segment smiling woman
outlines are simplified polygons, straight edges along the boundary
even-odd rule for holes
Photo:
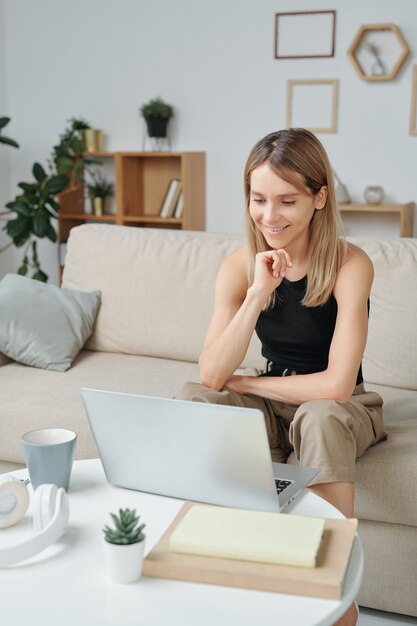
[[[378,394],[365,391],[361,363],[367,336],[369,296],[373,278],[372,262],[362,250],[346,243],[343,236],[335,198],[332,170],[323,146],[310,131],[303,129],[287,129],[267,135],[256,144],[248,157],[244,174],[246,202],[246,245],[232,253],[223,262],[217,276],[214,311],[199,361],[202,384],[187,383],[176,397],[180,399],[257,408],[263,411],[270,445],[275,459],[285,463],[291,451],[302,466],[319,468],[319,472],[309,487],[351,518],[354,514],[354,484],[355,462],[369,447],[386,436],[382,418],[382,400]],[[241,365],[254,331],[258,334],[269,367],[259,376],[238,376],[233,373]],[[353,604],[338,626],[353,626],[358,616]]]

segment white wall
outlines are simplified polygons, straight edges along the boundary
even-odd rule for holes
[[[339,78],[340,86],[337,134],[320,134],[338,174],[350,190],[353,200],[362,201],[366,185],[382,184],[389,202],[417,201],[417,178],[415,174],[417,138],[408,135],[412,64],[417,62],[413,50],[395,81],[376,83],[361,81],[345,53],[361,24],[391,22],[399,26],[411,49],[417,37],[417,3],[413,0],[283,0],[132,0],[36,0],[3,0],[5,6],[7,94],[7,111],[13,119],[13,135],[21,141],[21,149],[11,154],[10,192],[14,195],[17,181],[28,179],[34,160],[45,161],[69,117],[81,116],[107,133],[107,150],[141,150],[143,127],[138,111],[139,105],[158,94],[175,106],[176,116],[172,123],[172,149],[206,151],[207,155],[207,230],[221,232],[236,232],[242,229],[243,196],[242,172],[249,149],[264,134],[285,126],[286,81],[290,78]],[[333,59],[275,60],[273,52],[274,18],[276,11],[337,9],[336,55]],[[396,236],[399,228],[395,217],[349,218],[349,234]],[[41,248],[43,266],[56,282],[56,250],[47,241]]]
[[[4,34],[4,9],[3,0],[0,0],[0,117],[7,116],[8,111],[7,100],[7,89]],[[0,143],[0,213],[5,210],[4,205],[10,198],[10,152],[15,149]],[[0,255],[0,280],[8,271],[14,271],[14,258],[13,249],[10,248]],[[10,240],[2,230],[5,223],[0,216],[0,249],[7,244]],[[4,135],[14,137],[13,133],[16,127],[12,122],[5,128]]]

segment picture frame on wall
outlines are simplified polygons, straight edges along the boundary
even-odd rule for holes
[[[287,97],[286,124],[287,128],[296,127],[301,127],[306,128],[316,133],[335,133],[337,130],[337,121],[338,99],[339,83],[338,79],[296,79],[298,80],[287,80]]]
[[[335,53],[336,10],[322,10],[320,11],[307,11],[279,13],[275,14],[275,27],[274,50],[275,59],[297,59],[334,57]]]
[[[410,123],[409,134],[417,137],[417,65],[413,65],[412,72],[412,77],[411,100]]]

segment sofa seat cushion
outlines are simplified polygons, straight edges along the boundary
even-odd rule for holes
[[[377,391],[384,400],[384,420],[388,433],[388,438],[369,449],[357,463],[356,470],[357,498],[355,515],[361,519],[417,526],[417,498],[415,497],[417,480],[417,392],[378,385],[365,384],[367,389]]]
[[[181,385],[181,381],[199,381],[198,368],[197,364],[156,358],[88,351],[80,351],[68,372],[62,373],[33,368],[14,362],[0,367],[0,386],[1,392],[0,415],[1,430],[0,445],[0,459],[15,462],[25,462],[20,444],[20,438],[23,433],[41,427],[62,427],[75,430],[79,435],[76,448],[76,458],[93,458],[98,456],[84,411],[80,395],[80,387],[86,387],[147,395],[170,397],[174,396]]]
[[[66,373],[61,373],[28,367],[15,362],[0,367],[0,387],[1,391],[0,420],[2,427],[0,441],[0,460],[22,463],[24,459],[20,444],[21,435],[33,429],[44,427],[62,427],[75,430],[79,436],[77,442],[75,458],[94,458],[98,456],[81,400],[80,389],[86,387],[122,392],[165,397],[173,397],[186,381],[199,381],[198,364],[165,359],[82,350],[75,359],[71,368]],[[256,374],[256,370],[248,369],[241,372],[251,375]]]

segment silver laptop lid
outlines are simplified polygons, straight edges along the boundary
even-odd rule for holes
[[[263,413],[259,410],[136,395],[82,388],[81,394],[107,479],[113,485],[152,493],[214,504],[269,511],[279,511],[279,505]]]

